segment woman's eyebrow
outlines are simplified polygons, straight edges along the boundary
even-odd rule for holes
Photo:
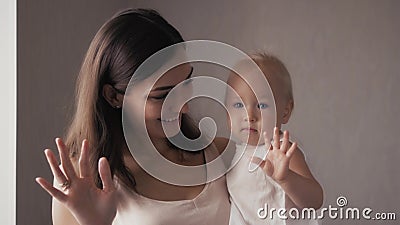
[[[175,87],[177,85],[171,85],[169,86],[164,86],[158,87],[150,91],[158,91],[171,89]],[[185,79],[186,80],[190,78],[193,72],[193,67],[191,67],[191,69],[188,75]]]

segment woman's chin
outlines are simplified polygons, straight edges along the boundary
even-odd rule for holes
[[[180,125],[181,124],[177,121],[173,121],[175,122],[166,122],[162,123],[162,127],[160,127],[160,131],[164,133],[164,137],[168,138],[173,137],[179,134],[180,130],[181,130]]]
[[[158,131],[158,132],[151,134],[149,134],[150,136],[158,138],[169,138],[167,139],[174,137],[179,134],[180,129],[164,129],[164,131],[161,127]]]

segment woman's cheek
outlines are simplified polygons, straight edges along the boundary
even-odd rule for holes
[[[145,118],[146,120],[151,119],[159,119],[161,116],[161,111],[162,105],[161,101],[159,104],[157,101],[157,103],[149,101],[147,101],[145,109]]]

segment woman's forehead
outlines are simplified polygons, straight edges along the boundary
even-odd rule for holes
[[[152,89],[155,89],[163,87],[174,86],[187,79],[191,74],[193,68],[192,67],[189,63],[185,63],[177,66],[163,73],[155,83]]]

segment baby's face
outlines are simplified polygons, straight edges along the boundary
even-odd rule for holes
[[[268,87],[266,87],[264,82],[252,82],[252,88],[243,80],[237,76],[231,76],[228,83],[237,94],[228,91],[226,98],[226,105],[228,113],[228,123],[230,126],[233,137],[238,141],[242,143],[246,143],[254,146],[259,145],[264,143],[263,132],[266,131],[270,134],[275,124],[275,108],[273,96],[272,96]],[[257,90],[257,97],[253,92]]]

